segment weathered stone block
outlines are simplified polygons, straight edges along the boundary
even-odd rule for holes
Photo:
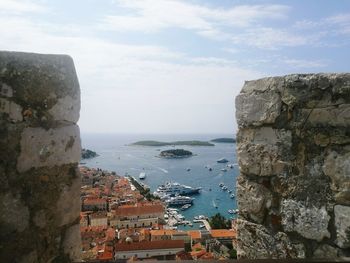
[[[72,262],[77,262],[80,260],[81,256],[81,247],[79,244],[81,243],[80,230],[80,226],[81,225],[77,224],[68,228],[65,233],[63,243],[63,248],[65,253],[68,254]]]
[[[72,163],[77,163],[80,161],[81,155],[80,157],[81,147],[79,133],[79,127],[75,125],[71,125],[53,129],[46,130],[42,128],[27,128],[23,131],[21,141],[21,152],[17,162],[17,170],[20,172],[25,172],[31,168],[42,167],[46,166],[51,167],[56,165],[60,165]]]
[[[264,124],[270,124],[274,123],[277,118],[280,114],[281,106],[281,100],[280,95],[276,92],[270,91],[266,91],[262,93],[256,93],[248,94],[242,93],[236,97],[236,118],[239,126],[245,127],[246,126],[258,126]]]
[[[61,193],[56,205],[57,209],[56,211],[59,227],[75,221],[79,217],[80,213],[79,214],[81,207],[80,196],[81,179],[79,175],[76,179],[74,179],[72,184],[65,186]]]
[[[340,250],[336,248],[326,244],[321,244],[314,252],[313,258],[324,259],[334,259],[338,257],[338,250]]]
[[[332,183],[331,187],[336,193],[335,197],[337,201],[343,204],[350,204],[350,194],[349,196],[350,189],[350,151],[341,153],[334,151],[332,151],[327,154],[324,161],[323,170],[324,173],[331,178]]]
[[[337,205],[334,208],[335,221],[336,233],[336,239],[335,241],[337,245],[341,248],[350,248],[350,207],[347,206]]]
[[[242,259],[246,258],[251,259],[262,259],[271,258],[275,259],[296,258],[305,258],[305,249],[302,243],[294,243],[288,238],[287,234],[281,232],[275,233],[271,233],[262,225],[252,223],[244,220],[238,219],[237,222],[238,235],[237,240],[237,254],[239,259]]]
[[[240,214],[247,218],[249,218],[259,223],[263,221],[265,215],[268,208],[270,208],[272,201],[272,195],[270,191],[266,188],[258,183],[252,182],[246,180],[240,179],[237,185],[237,203],[240,210]]]
[[[0,196],[0,225],[5,226],[12,228],[16,231],[21,232],[25,230],[29,225],[29,218],[30,214],[29,209],[22,201],[19,194],[15,196],[10,193],[2,193]]]
[[[19,105],[13,102],[6,99],[0,98],[0,114],[3,113],[7,114],[10,121],[15,121],[13,122],[21,121],[23,120],[22,111],[22,107]]]
[[[325,208],[325,207],[318,208],[314,207],[306,207],[303,203],[292,200],[283,200],[281,207],[282,223],[283,227],[286,232],[292,232],[294,231],[298,233],[302,236],[308,239],[313,239],[319,241],[326,237],[330,238],[330,234],[328,230],[328,226],[330,218]]]
[[[294,157],[291,151],[292,139],[291,132],[286,130],[280,130],[269,127],[262,127],[255,129],[241,129],[237,137],[239,144],[237,148],[238,164],[239,162],[241,173],[263,176],[270,176],[280,174],[290,163],[290,162]]]

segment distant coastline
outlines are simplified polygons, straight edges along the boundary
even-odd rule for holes
[[[142,141],[138,141],[134,143],[133,143],[129,145],[138,146],[154,146],[158,147],[165,146],[170,146],[175,145],[180,146],[178,145],[187,146],[215,146],[214,144],[206,141],[200,141],[196,140],[184,141],[164,142],[151,140],[146,140]]]
[[[232,138],[218,138],[211,140],[211,142],[222,143],[235,143],[236,141],[236,139]]]

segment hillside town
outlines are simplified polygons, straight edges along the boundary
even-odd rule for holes
[[[81,209],[80,224],[82,243],[82,256],[85,261],[95,260],[99,261],[122,260],[134,261],[151,260],[207,260],[236,258],[236,239],[235,220],[231,221],[231,229],[211,229],[208,221],[204,220],[206,228],[198,230],[194,229],[186,231],[178,229],[168,223],[172,212],[176,213],[176,208],[170,208],[162,201],[149,193],[149,189],[132,177],[124,177],[112,172],[81,166],[80,171],[82,180],[81,195]]]

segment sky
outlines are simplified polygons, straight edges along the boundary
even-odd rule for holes
[[[71,55],[74,60],[81,88],[82,104],[79,123],[81,131],[85,133],[218,133],[234,134],[237,130],[234,100],[245,81],[270,76],[297,73],[332,72],[349,72],[350,51],[350,0],[291,0],[287,1],[241,0],[139,0],[0,0],[0,50],[4,50]]]

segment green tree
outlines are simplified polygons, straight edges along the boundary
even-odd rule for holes
[[[209,219],[209,223],[212,229],[229,229],[231,228],[231,224],[230,220],[227,220],[224,216],[219,213],[217,213]]]

